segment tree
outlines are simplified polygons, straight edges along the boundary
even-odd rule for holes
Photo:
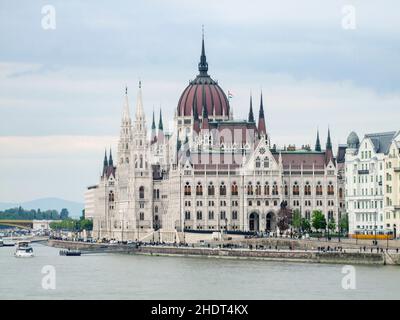
[[[60,213],[60,219],[63,220],[68,219],[69,215],[68,209],[64,208],[63,208]]]
[[[301,214],[299,210],[297,209],[295,209],[293,213],[292,222],[292,226],[297,230],[301,228],[302,222]]]
[[[311,230],[311,225],[309,220],[305,218],[302,218],[301,221],[301,229],[306,232],[310,232]]]
[[[347,214],[343,214],[340,219],[339,223],[340,231],[343,232],[343,231],[347,232],[349,229],[349,225],[348,216]]]
[[[325,230],[327,225],[325,217],[321,210],[314,210],[312,214],[312,227],[318,231],[319,230]]]
[[[334,231],[336,228],[336,223],[334,217],[333,217],[329,220],[328,225],[328,229],[332,231]]]

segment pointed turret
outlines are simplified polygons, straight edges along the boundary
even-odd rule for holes
[[[328,127],[328,134],[326,146],[327,151],[328,149],[332,150],[332,146],[330,134],[330,130]]]
[[[163,125],[162,116],[162,111],[160,106],[160,113],[159,117],[158,132],[157,140],[159,143],[163,143],[164,139]]]
[[[124,103],[122,117],[122,121],[129,122],[130,120],[130,116],[129,103],[127,91],[127,87],[126,85],[125,90]]]
[[[319,134],[319,130],[317,130],[317,135],[315,147],[315,151],[320,152],[321,152],[321,147]]]
[[[156,131],[155,116],[154,111],[153,109],[152,119],[151,134],[151,138],[150,142],[152,145],[155,141],[156,143],[157,137]]]
[[[141,83],[141,81],[139,81],[138,92],[137,96],[136,109],[136,120],[142,120],[144,117],[144,113],[142,96]]]
[[[248,118],[248,122],[255,123],[253,111],[252,102],[252,96],[250,93],[250,106]]]
[[[104,174],[105,173],[108,166],[108,163],[106,149],[105,152],[103,163],[103,176]]]
[[[201,76],[208,76],[207,72],[208,70],[208,64],[206,58],[204,40],[204,25],[202,28],[202,48],[201,52],[200,61],[198,65],[198,69],[200,73]]]
[[[110,147],[110,151],[108,165],[111,167],[113,167],[113,164],[112,151]]]
[[[332,147],[331,139],[330,134],[330,130],[328,127],[328,135],[326,144],[325,157],[325,163],[328,164],[330,160],[334,161]]]
[[[264,114],[263,103],[263,96],[261,91],[260,108],[259,112],[258,129],[258,133],[260,138],[266,135],[266,130]]]

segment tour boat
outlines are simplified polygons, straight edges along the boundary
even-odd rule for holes
[[[31,247],[29,242],[27,241],[21,241],[17,243],[17,247],[15,253],[15,257],[32,257],[34,256],[32,247]]]

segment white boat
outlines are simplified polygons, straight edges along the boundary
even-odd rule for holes
[[[32,257],[34,256],[33,251],[33,249],[28,241],[21,241],[17,243],[17,247],[15,253],[15,257]]]
[[[0,238],[0,247],[4,246],[3,245],[3,239]]]

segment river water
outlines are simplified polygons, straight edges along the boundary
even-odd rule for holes
[[[346,276],[342,272],[343,265],[288,263],[251,260],[239,260],[206,258],[163,257],[116,254],[90,254],[79,257],[58,256],[59,249],[33,244],[35,258],[14,258],[14,247],[0,247],[0,299],[268,299],[400,299],[400,267],[392,266],[355,266],[355,281],[356,289],[342,289],[342,279]],[[41,280],[47,275],[42,273],[42,268],[49,265],[55,269],[55,289],[43,289]]]

